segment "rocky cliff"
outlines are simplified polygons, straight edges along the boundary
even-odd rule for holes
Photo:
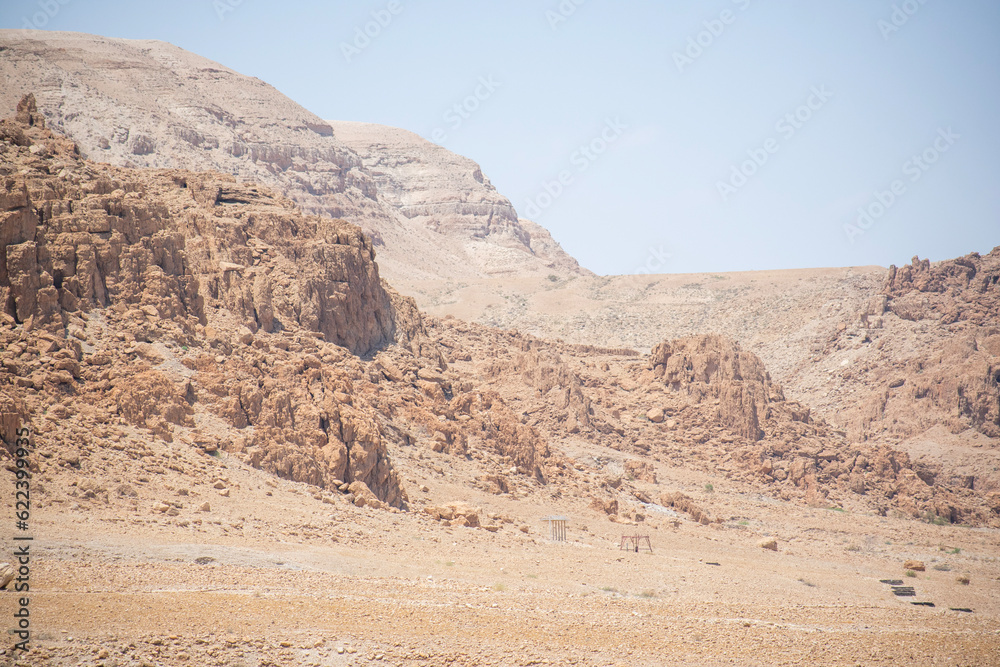
[[[73,142],[49,131],[31,96],[18,103],[16,118],[0,123],[0,237],[3,241],[0,280],[0,405],[5,443],[18,422],[28,422],[59,457],[56,463],[36,461],[41,472],[56,464],[99,476],[109,455],[122,475],[139,459],[153,473],[173,465],[170,453],[149,459],[159,441],[214,455],[224,452],[262,470],[344,495],[359,505],[407,507],[408,495],[394,461],[421,458],[427,452],[476,462],[476,486],[498,494],[524,494],[548,487],[621,520],[637,520],[653,501],[639,483],[652,475],[650,461],[723,475],[737,485],[820,507],[843,506],[990,526],[1000,522],[1000,500],[995,477],[916,459],[877,432],[847,433],[786,396],[759,358],[723,336],[705,335],[663,341],[650,353],[549,341],[449,319],[426,321],[411,301],[398,296],[380,280],[372,245],[357,227],[338,219],[306,214],[268,189],[212,172],[114,167],[85,160]],[[963,417],[989,435],[996,395],[992,366],[984,377],[977,369],[978,394],[968,385],[940,387],[941,410],[967,406]],[[626,479],[596,478],[565,454],[582,445],[628,458]],[[843,328],[838,345],[877,350],[878,321],[869,313],[867,340],[849,338],[855,328]],[[986,279],[967,282],[974,289],[993,289],[989,266],[973,265]],[[882,309],[910,289],[889,281]],[[978,339],[974,349],[993,353],[988,320]],[[895,424],[889,410],[871,424]],[[971,326],[961,315],[950,326]]]
[[[370,123],[330,121],[337,137],[358,154],[375,181],[382,199],[408,219],[438,234],[445,243],[461,243],[453,249],[456,254],[467,254],[491,276],[510,276],[527,274],[588,274],[539,225],[519,219],[509,200],[498,192],[475,162],[404,130]]]
[[[389,447],[434,441],[439,451],[465,455],[474,442],[543,479],[551,456],[535,431],[519,422],[498,394],[451,374],[437,343],[429,338],[417,308],[381,281],[372,245],[357,227],[342,220],[304,214],[291,202],[262,187],[216,173],[115,167],[84,160],[74,142],[49,131],[30,94],[18,104],[17,117],[0,123],[0,419],[5,445],[20,422],[27,423],[73,466],[100,475],[91,465],[106,446],[140,459],[153,441],[179,442],[212,454],[223,451],[282,477],[349,494],[360,505],[405,507],[407,495],[392,463]]]
[[[512,271],[578,271],[575,262],[550,242],[539,243],[537,254],[508,201],[496,192],[474,164],[427,142],[406,140],[386,146],[387,154],[374,159],[399,168],[374,177],[362,159],[337,136],[330,125],[263,82],[163,42],[106,38],[78,33],[0,30],[0,75],[6,83],[0,91],[0,116],[12,113],[20,96],[32,91],[48,123],[73,139],[87,159],[123,166],[209,170],[232,175],[240,182],[260,182],[294,201],[304,212],[345,219],[361,227],[380,251],[380,264],[388,278],[468,278]],[[393,136],[412,135],[390,128],[369,127]]]
[[[19,104],[17,120],[0,122],[0,268],[4,369],[35,413],[50,400],[67,400],[54,414],[84,413],[97,425],[119,419],[165,439],[190,428],[200,438],[201,406],[258,447],[252,462],[281,474],[323,485],[335,480],[364,482],[387,503],[400,504],[403,495],[370,414],[327,403],[345,381],[338,372],[319,377],[307,400],[298,400],[294,381],[281,382],[281,367],[258,337],[270,333],[290,338],[284,349],[338,349],[339,358],[374,354],[394,343],[416,344],[419,322],[403,321],[411,312],[393,307],[393,299],[380,280],[371,244],[358,228],[339,220],[304,215],[290,202],[258,186],[241,185],[227,175],[176,170],[130,170],[84,161],[73,143],[48,131],[30,95]],[[82,430],[73,441],[93,442],[93,432]],[[73,421],[59,426],[73,433],[82,426]],[[249,357],[233,354],[233,348],[244,348]]]

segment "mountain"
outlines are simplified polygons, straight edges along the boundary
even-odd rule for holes
[[[396,209],[402,216],[456,244],[453,254],[472,256],[490,277],[509,277],[537,274],[590,275],[554,241],[545,229],[530,221],[519,219],[510,201],[499,193],[482,172],[478,164],[404,130],[370,123],[329,121],[336,135],[343,143],[358,154],[377,185],[381,199]]]
[[[104,437],[91,435],[93,424],[127,424],[141,441],[200,443],[288,479],[371,499],[371,504],[407,508],[408,494],[395,466],[411,445],[479,461],[481,481],[502,492],[526,478],[618,516],[624,490],[644,493],[627,482],[606,489],[567,464],[567,450],[581,446],[626,454],[641,468],[656,460],[712,474],[782,497],[819,505],[871,507],[987,525],[1000,521],[988,499],[946,468],[928,472],[877,438],[871,444],[850,437],[800,403],[788,400],[759,357],[727,337],[712,334],[661,341],[650,353],[549,341],[451,319],[426,320],[411,300],[396,294],[381,280],[373,248],[360,229],[340,220],[306,214],[270,190],[213,172],[115,167],[83,159],[74,143],[49,131],[30,94],[19,103],[16,118],[0,123],[3,189],[0,193],[0,307],[4,397],[20,420],[37,421],[46,413],[58,418],[42,427],[49,438],[103,448]],[[967,412],[992,437],[996,379],[990,374]],[[979,491],[998,490],[995,477],[979,475]]]
[[[21,664],[458,664],[867,663],[992,665],[997,653],[996,529],[1000,526],[1000,360],[998,316],[1000,249],[932,264],[733,274],[596,277],[579,270],[543,232],[517,216],[473,163],[395,129],[327,124],[292,108],[283,118],[233,102],[221,124],[202,117],[201,142],[176,137],[179,92],[120,105],[116,68],[133,64],[155,80],[170,53],[212,100],[226,98],[171,47],[56,34],[50,42],[15,37],[0,44],[0,67],[22,86],[43,74],[44,107],[25,95],[0,125],[0,460],[29,558],[0,564],[0,602],[15,610],[30,604],[11,587],[31,577],[30,625],[11,628],[0,661]],[[106,150],[112,165],[62,131],[103,132],[121,117],[129,125]],[[247,155],[222,150],[226,129],[240,128]],[[66,100],[103,107],[104,115],[83,116]]]
[[[385,158],[397,164],[375,178],[363,159],[335,133],[332,126],[263,82],[164,42],[107,38],[77,33],[1,30],[0,76],[6,83],[0,91],[0,114],[10,115],[21,96],[31,91],[50,125],[73,138],[85,158],[121,166],[210,170],[233,175],[240,181],[264,184],[294,201],[306,212],[344,219],[361,227],[374,242],[385,277],[464,279],[517,272],[540,274],[582,272],[577,265],[536,225],[530,234],[519,222],[510,203],[494,190],[475,163],[398,129],[369,126],[340,126],[358,150],[365,151],[367,137],[388,136],[395,153]],[[461,184],[460,205],[449,208],[433,201],[405,202],[399,198],[400,189],[427,193]],[[404,169],[406,163],[432,169]]]

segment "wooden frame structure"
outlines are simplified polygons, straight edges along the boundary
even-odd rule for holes
[[[653,552],[650,539],[648,535],[621,535],[620,550],[629,550],[638,553],[641,547],[648,549],[649,553]]]
[[[567,534],[566,525],[568,521],[568,517],[564,516],[558,516],[555,515],[544,517],[541,520],[549,523],[550,540],[555,541],[567,541]]]

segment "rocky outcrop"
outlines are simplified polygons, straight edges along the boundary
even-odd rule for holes
[[[396,294],[381,280],[370,241],[356,227],[341,220],[308,215],[265,188],[209,172],[115,168],[81,159],[73,143],[43,128],[29,98],[21,108],[32,125],[14,120],[1,124],[0,176],[3,180],[3,273],[0,282],[0,402],[5,438],[23,415],[43,407],[54,441],[74,442],[87,452],[104,444],[93,425],[120,421],[153,439],[189,444],[207,455],[225,453],[278,476],[349,494],[356,505],[405,508],[408,498],[390,455],[390,447],[431,441],[435,451],[461,456],[490,454],[535,484],[547,481],[551,457],[545,440],[510,409],[501,394],[451,372],[439,342],[430,335],[413,300]],[[8,397],[10,384],[31,390],[31,406]],[[79,452],[67,458],[79,467]]]
[[[974,254],[933,264],[915,257],[909,265],[888,268],[882,298],[861,317],[868,326],[875,315],[880,326],[869,333],[880,349],[889,344],[892,355],[883,354],[870,382],[874,385],[868,398],[860,404],[859,432],[869,440],[885,436],[912,437],[941,424],[955,435],[970,428],[993,439],[1000,438],[1000,246],[987,255]]]
[[[992,438],[1000,438],[1000,331],[991,329],[960,335],[929,353],[917,354],[907,363],[891,369],[885,376],[881,387],[876,388],[863,404],[861,428],[866,438],[872,439],[886,434],[907,437],[921,433],[941,424],[956,435],[970,428]]]
[[[764,435],[761,424],[770,417],[773,403],[784,403],[784,397],[779,387],[772,382],[761,361],[756,355],[741,350],[735,342],[716,335],[705,335],[690,338],[664,342],[656,346],[650,354],[650,363],[653,377],[664,382],[671,390],[685,392],[696,404],[711,398],[717,401],[719,417],[738,435],[752,441],[760,440]],[[808,411],[797,406],[791,409],[805,421],[808,417]]]
[[[911,263],[898,268],[894,265],[889,268],[884,287],[888,310],[903,319],[914,320],[935,319],[944,324],[966,321],[982,326],[997,326],[1000,322],[1000,246],[985,256],[974,253],[955,259],[934,263],[914,257]]]
[[[237,184],[230,176],[175,170],[127,170],[93,164],[81,158],[72,143],[44,129],[30,98],[25,98],[15,121],[4,121],[0,155],[2,189],[0,303],[5,321],[19,337],[5,341],[2,366],[20,385],[96,402],[121,419],[166,440],[195,426],[194,416],[202,404],[238,432],[252,426],[252,436],[224,436],[225,449],[246,453],[250,463],[289,478],[322,486],[358,480],[385,502],[400,507],[406,496],[388,458],[379,422],[370,406],[352,406],[348,362],[398,342],[430,354],[434,349],[420,340],[421,325],[411,303],[388,292],[379,277],[372,246],[359,229],[342,221],[301,214],[291,203],[260,187]],[[319,368],[319,361],[289,365],[276,362],[263,335],[281,333],[329,346],[341,369],[302,378],[303,370]],[[5,439],[24,411],[5,391],[0,402]],[[211,349],[178,363],[174,350]],[[304,346],[284,339],[281,348]]]
[[[13,456],[16,450],[16,443],[19,429],[27,424],[27,410],[23,401],[12,388],[0,386],[0,442],[3,446],[0,450],[0,456]],[[10,358],[5,356],[5,360]]]
[[[368,123],[330,121],[336,136],[358,154],[376,182],[381,198],[413,223],[432,231],[446,244],[456,244],[455,253],[466,255],[474,266],[490,276],[549,273],[588,274],[552,238],[548,232],[536,224],[519,218],[510,201],[498,192],[475,162],[402,129]]]
[[[705,525],[712,523],[713,519],[688,496],[680,492],[672,493],[668,493],[661,494],[660,502],[663,506],[675,508],[676,510],[687,513],[693,520]]]
[[[534,249],[508,201],[496,193],[472,162],[430,144],[407,146],[402,156],[387,152],[385,158],[392,166],[410,170],[397,188],[382,175],[375,178],[358,155],[345,144],[330,125],[258,79],[245,76],[219,64],[160,41],[112,39],[76,33],[3,29],[0,33],[0,75],[6,83],[0,91],[0,116],[12,113],[22,94],[34,91],[38,102],[36,118],[74,138],[86,158],[119,166],[185,169],[233,174],[240,182],[260,183],[290,198],[306,213],[346,220],[361,227],[379,249],[384,273],[394,280],[417,278],[466,278],[533,267],[536,274],[554,263],[572,268],[575,262],[547,241]]]
[[[223,307],[251,332],[298,325],[358,354],[368,354],[396,338],[390,297],[380,282],[372,245],[357,228],[341,221],[300,214],[293,204],[261,188],[236,183],[231,177],[175,170],[142,173],[92,165],[80,159],[71,143],[37,127],[23,126],[30,145],[3,144],[4,161],[25,166],[28,173],[6,174],[1,205],[2,267],[0,274],[0,304],[17,321],[58,328],[66,326],[62,313],[109,306],[136,323],[145,338],[150,333],[142,322],[149,317],[169,320],[185,336],[193,335],[195,326],[209,324],[206,308]]]

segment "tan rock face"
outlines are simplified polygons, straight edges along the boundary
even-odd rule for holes
[[[652,352],[650,362],[654,377],[661,379],[670,389],[685,391],[696,402],[712,399],[718,399],[720,417],[741,436],[751,440],[759,440],[764,436],[760,423],[768,418],[771,403],[785,401],[780,388],[773,384],[760,359],[755,355],[743,351],[734,342],[715,335],[706,335],[659,344]]]
[[[74,138],[87,158],[120,166],[211,170],[268,186],[293,200],[307,213],[345,219],[361,227],[380,250],[384,273],[392,279],[469,277],[515,271],[578,273],[579,267],[542,228],[525,229],[507,199],[498,194],[474,163],[398,129],[366,126],[395,138],[376,146],[345,126],[333,127],[263,82],[163,42],[114,39],[76,33],[6,30],[0,32],[5,57],[0,60],[0,116],[12,114],[22,95],[35,90],[38,109],[17,111],[25,126],[39,126],[45,122]],[[262,307],[261,318],[267,323],[266,299],[251,275],[249,285]],[[351,147],[346,146],[341,133],[351,138]],[[382,157],[371,158],[376,147]]]
[[[5,387],[0,387],[0,440],[8,453],[12,455],[16,448],[17,431],[25,421],[27,410],[23,401],[12,391]]]
[[[323,335],[324,339],[365,355],[395,339],[395,324],[390,299],[380,282],[372,246],[356,227],[330,219],[300,215],[291,203],[257,187],[240,185],[225,177],[167,170],[136,179],[136,172],[108,168],[95,171],[75,155],[71,143],[44,133],[32,142],[60,152],[54,159],[63,171],[64,178],[7,179],[2,235],[9,242],[2,247],[3,272],[0,276],[0,299],[6,312],[18,320],[62,326],[60,312],[113,306],[133,321],[143,339],[147,319],[172,319],[190,336],[193,324],[206,324],[205,302],[219,304],[238,315],[251,331],[296,325]],[[40,167],[46,161],[20,147],[10,146],[9,160],[22,153],[25,162]]]
[[[446,243],[460,242],[472,249],[466,251],[474,266],[490,276],[548,272],[587,274],[538,224],[519,219],[510,201],[498,192],[476,163],[405,130],[368,123],[330,121],[336,136],[359,155],[375,180],[381,198],[413,223],[434,232]]]
[[[906,437],[920,433],[938,424],[944,424],[953,434],[971,428],[991,438],[1000,438],[1000,332],[1000,250],[1000,246],[987,255],[973,254],[934,264],[914,257],[912,264],[898,268],[892,266],[887,273],[883,296],[886,310],[902,320],[923,323],[934,322],[948,327],[948,336],[930,345],[920,345],[880,374],[879,383],[863,406],[860,429],[866,437],[876,437],[885,433]]]
[[[413,303],[383,286],[366,237],[345,222],[305,215],[266,189],[214,174],[172,170],[123,170],[82,160],[70,143],[36,125],[4,122],[0,156],[4,185],[4,252],[0,330],[1,385],[28,406],[23,415],[45,409],[66,442],[79,443],[79,454],[57,458],[68,470],[84,469],[90,451],[104,442],[91,425],[117,420],[152,438],[192,445],[201,455],[232,456],[282,477],[349,494],[353,503],[405,507],[408,499],[392,456],[432,455],[483,462],[470,479],[495,493],[519,497],[525,488],[553,485],[553,493],[578,492],[610,516],[639,520],[635,505],[657,497],[655,470],[625,461],[663,460],[755,486],[764,493],[818,507],[860,504],[883,515],[893,510],[924,519],[992,525],[1000,518],[994,497],[967,493],[989,487],[989,478],[919,462],[893,446],[852,439],[796,402],[787,401],[759,358],[719,335],[666,340],[648,356],[631,349],[573,345],[447,319],[425,320]],[[620,453],[622,462],[585,482],[550,444],[582,442]],[[895,371],[895,392],[917,385],[917,378]],[[989,335],[975,341],[976,349],[992,349]],[[227,485],[217,493],[241,493]]]
[[[38,358],[23,366],[11,355],[4,360],[32,385],[88,386],[101,393],[114,412],[126,421],[170,441],[178,427],[191,429],[198,396],[235,429],[254,426],[254,436],[227,447],[248,450],[249,462],[289,478],[322,486],[332,479],[360,480],[388,504],[406,502],[370,408],[353,408],[342,373],[318,373],[319,361],[304,366],[317,372],[318,390],[288,368],[288,382],[276,381],[286,370],[267,354],[268,344],[257,335],[292,330],[343,349],[339,358],[369,354],[398,341],[419,346],[420,324],[409,321],[415,311],[408,305],[398,314],[392,304],[406,302],[386,291],[379,277],[372,246],[356,227],[340,221],[303,215],[291,203],[255,186],[245,186],[220,175],[177,171],[127,171],[82,161],[72,144],[42,128],[42,124],[4,121],[7,135],[21,139],[0,143],[0,162],[7,173],[3,201],[0,300],[6,319],[39,336]],[[88,312],[110,326],[121,343],[94,347]],[[214,348],[213,353],[185,360],[196,381],[175,359],[174,346]],[[5,424],[22,412],[5,396],[0,408]],[[31,99],[26,98],[18,115],[38,121]]]

